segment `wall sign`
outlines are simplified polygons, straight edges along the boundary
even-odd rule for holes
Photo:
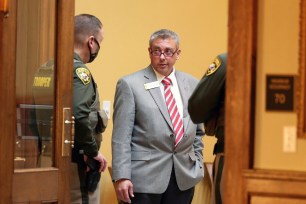
[[[267,75],[266,80],[266,110],[269,111],[294,111],[294,82],[295,76],[291,75]]]

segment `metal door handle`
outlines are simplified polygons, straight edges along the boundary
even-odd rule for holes
[[[73,147],[74,141],[64,140],[64,143],[67,144],[72,144]]]
[[[70,120],[65,120],[65,122],[63,123],[68,124],[74,124],[74,117],[72,115],[73,120],[69,121]]]
[[[63,144],[62,145],[62,156],[69,156],[71,153],[71,148],[75,147],[74,146],[74,118],[75,117],[71,116],[71,109],[69,108],[63,108],[63,114],[62,139]]]

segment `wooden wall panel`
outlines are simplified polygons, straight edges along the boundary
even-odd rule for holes
[[[251,199],[251,200],[250,204],[304,204],[306,203],[306,199],[292,198],[287,198],[271,197],[257,196],[253,196]]]
[[[265,170],[244,170],[245,187],[251,204],[284,204],[295,204],[306,203],[306,191],[305,193],[306,185],[306,173],[301,172],[287,171]]]

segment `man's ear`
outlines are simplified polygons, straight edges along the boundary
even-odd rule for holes
[[[176,55],[176,59],[179,59],[181,52],[181,50],[178,50]]]
[[[151,48],[149,46],[148,51],[149,57],[151,57]]]
[[[94,40],[94,36],[89,36],[88,39],[88,43],[91,48],[93,48]]]

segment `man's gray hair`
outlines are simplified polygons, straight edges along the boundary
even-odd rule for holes
[[[174,40],[176,43],[177,49],[179,46],[179,36],[174,32],[168,29],[160,29],[162,30],[155,31],[151,36],[149,41],[149,45],[151,48],[152,42],[156,39],[166,39],[170,38]]]

